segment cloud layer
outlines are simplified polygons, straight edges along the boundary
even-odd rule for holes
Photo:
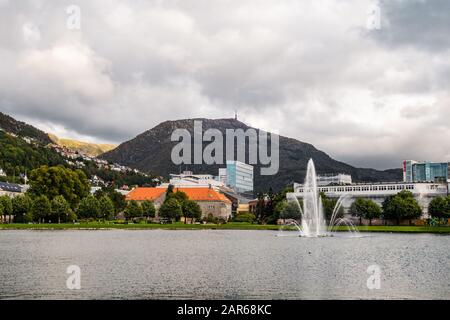
[[[0,110],[59,135],[105,142],[120,142],[127,140],[165,120],[198,117],[232,117],[236,109],[241,119],[250,125],[277,130],[282,134],[312,143],[336,158],[358,166],[382,168],[398,167],[403,158],[450,161],[449,123],[450,99],[448,86],[450,75],[449,2],[445,0],[399,0],[381,1],[381,30],[367,30],[368,8],[375,2],[367,0],[305,0],[246,0],[86,1],[77,1],[81,14],[81,30],[68,29],[67,4],[36,0],[22,1],[0,0]]]

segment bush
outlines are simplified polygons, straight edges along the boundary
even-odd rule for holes
[[[241,213],[243,214],[239,214],[232,220],[235,222],[241,222],[252,223],[256,220],[256,216],[254,214],[248,213]]]
[[[206,221],[208,223],[218,224],[219,223],[219,219],[216,217],[214,217],[211,213],[203,220]]]

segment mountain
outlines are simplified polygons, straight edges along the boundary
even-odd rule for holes
[[[32,138],[45,145],[52,142],[48,135],[44,132],[32,126],[20,121],[18,121],[8,115],[4,114],[5,113],[0,112],[0,129],[1,129],[7,132],[12,133],[18,136]]]
[[[225,129],[241,129],[246,130],[252,128],[236,119],[183,119],[185,120],[166,121],[128,141],[120,145],[115,149],[100,156],[101,158],[134,168],[168,177],[172,173],[178,173],[185,170],[189,170],[195,173],[206,173],[217,175],[219,167],[224,167],[224,165],[187,165],[177,166],[171,162],[171,149],[179,142],[170,142],[171,133],[176,129],[187,129],[193,138],[193,126],[194,120],[203,120],[203,131],[213,128],[221,131],[225,138]],[[397,181],[402,179],[402,173],[400,169],[382,171],[371,169],[357,168],[333,159],[324,152],[316,149],[313,145],[280,135],[279,140],[279,159],[280,166],[278,174],[271,176],[260,175],[260,165],[255,165],[255,178],[254,182],[255,191],[266,190],[270,187],[277,191],[294,182],[300,182],[304,180],[308,160],[312,158],[316,164],[316,169],[319,174],[336,173],[344,173],[351,174],[354,181],[358,182]],[[248,147],[246,151],[248,157]]]
[[[69,139],[59,138],[53,134],[48,134],[49,138],[56,144],[65,147],[74,151],[78,151],[79,153],[94,157],[109,151],[117,147],[117,145],[109,144],[99,144],[80,141]]]

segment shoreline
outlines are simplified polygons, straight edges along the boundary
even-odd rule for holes
[[[276,231],[280,230],[280,226],[276,225],[263,225],[243,223],[230,223],[217,225],[213,224],[185,224],[181,223],[167,224],[124,224],[102,223],[81,223],[79,224],[0,224],[0,231],[7,230],[117,230],[206,230],[263,230]],[[376,232],[399,233],[422,233],[445,234],[450,234],[450,226],[438,226],[434,227],[428,226],[356,226],[356,230],[360,232]],[[349,228],[342,226],[334,230],[338,232],[347,232]],[[284,230],[289,231],[297,231],[292,227],[285,227]]]

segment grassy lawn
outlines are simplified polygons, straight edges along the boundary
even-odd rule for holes
[[[0,230],[4,230],[8,229],[15,230],[54,230],[77,229],[89,230],[114,229],[134,229],[138,230],[147,229],[184,229],[188,230],[197,229],[224,229],[247,230],[278,230],[280,226],[272,225],[263,225],[244,223],[211,224],[186,224],[182,223],[164,224],[143,224],[139,223],[133,224],[124,224],[89,222],[90,223],[68,224],[0,224]]]
[[[69,224],[0,224],[0,230],[59,230],[72,229],[91,230],[114,229],[144,230],[147,229],[167,229],[171,230],[182,229],[188,230],[197,229],[212,229],[235,230],[279,230],[280,227],[276,225],[263,225],[244,223],[230,223],[218,225],[214,224],[185,224],[181,223],[165,224],[121,224],[107,223],[89,222],[91,223]],[[439,226],[435,227],[425,226],[356,226],[357,230],[364,232],[389,232],[412,233],[433,233],[450,234],[450,226]],[[338,227],[336,231],[348,231],[346,226]],[[283,230],[290,230],[287,227]],[[295,230],[294,227],[290,229]]]

